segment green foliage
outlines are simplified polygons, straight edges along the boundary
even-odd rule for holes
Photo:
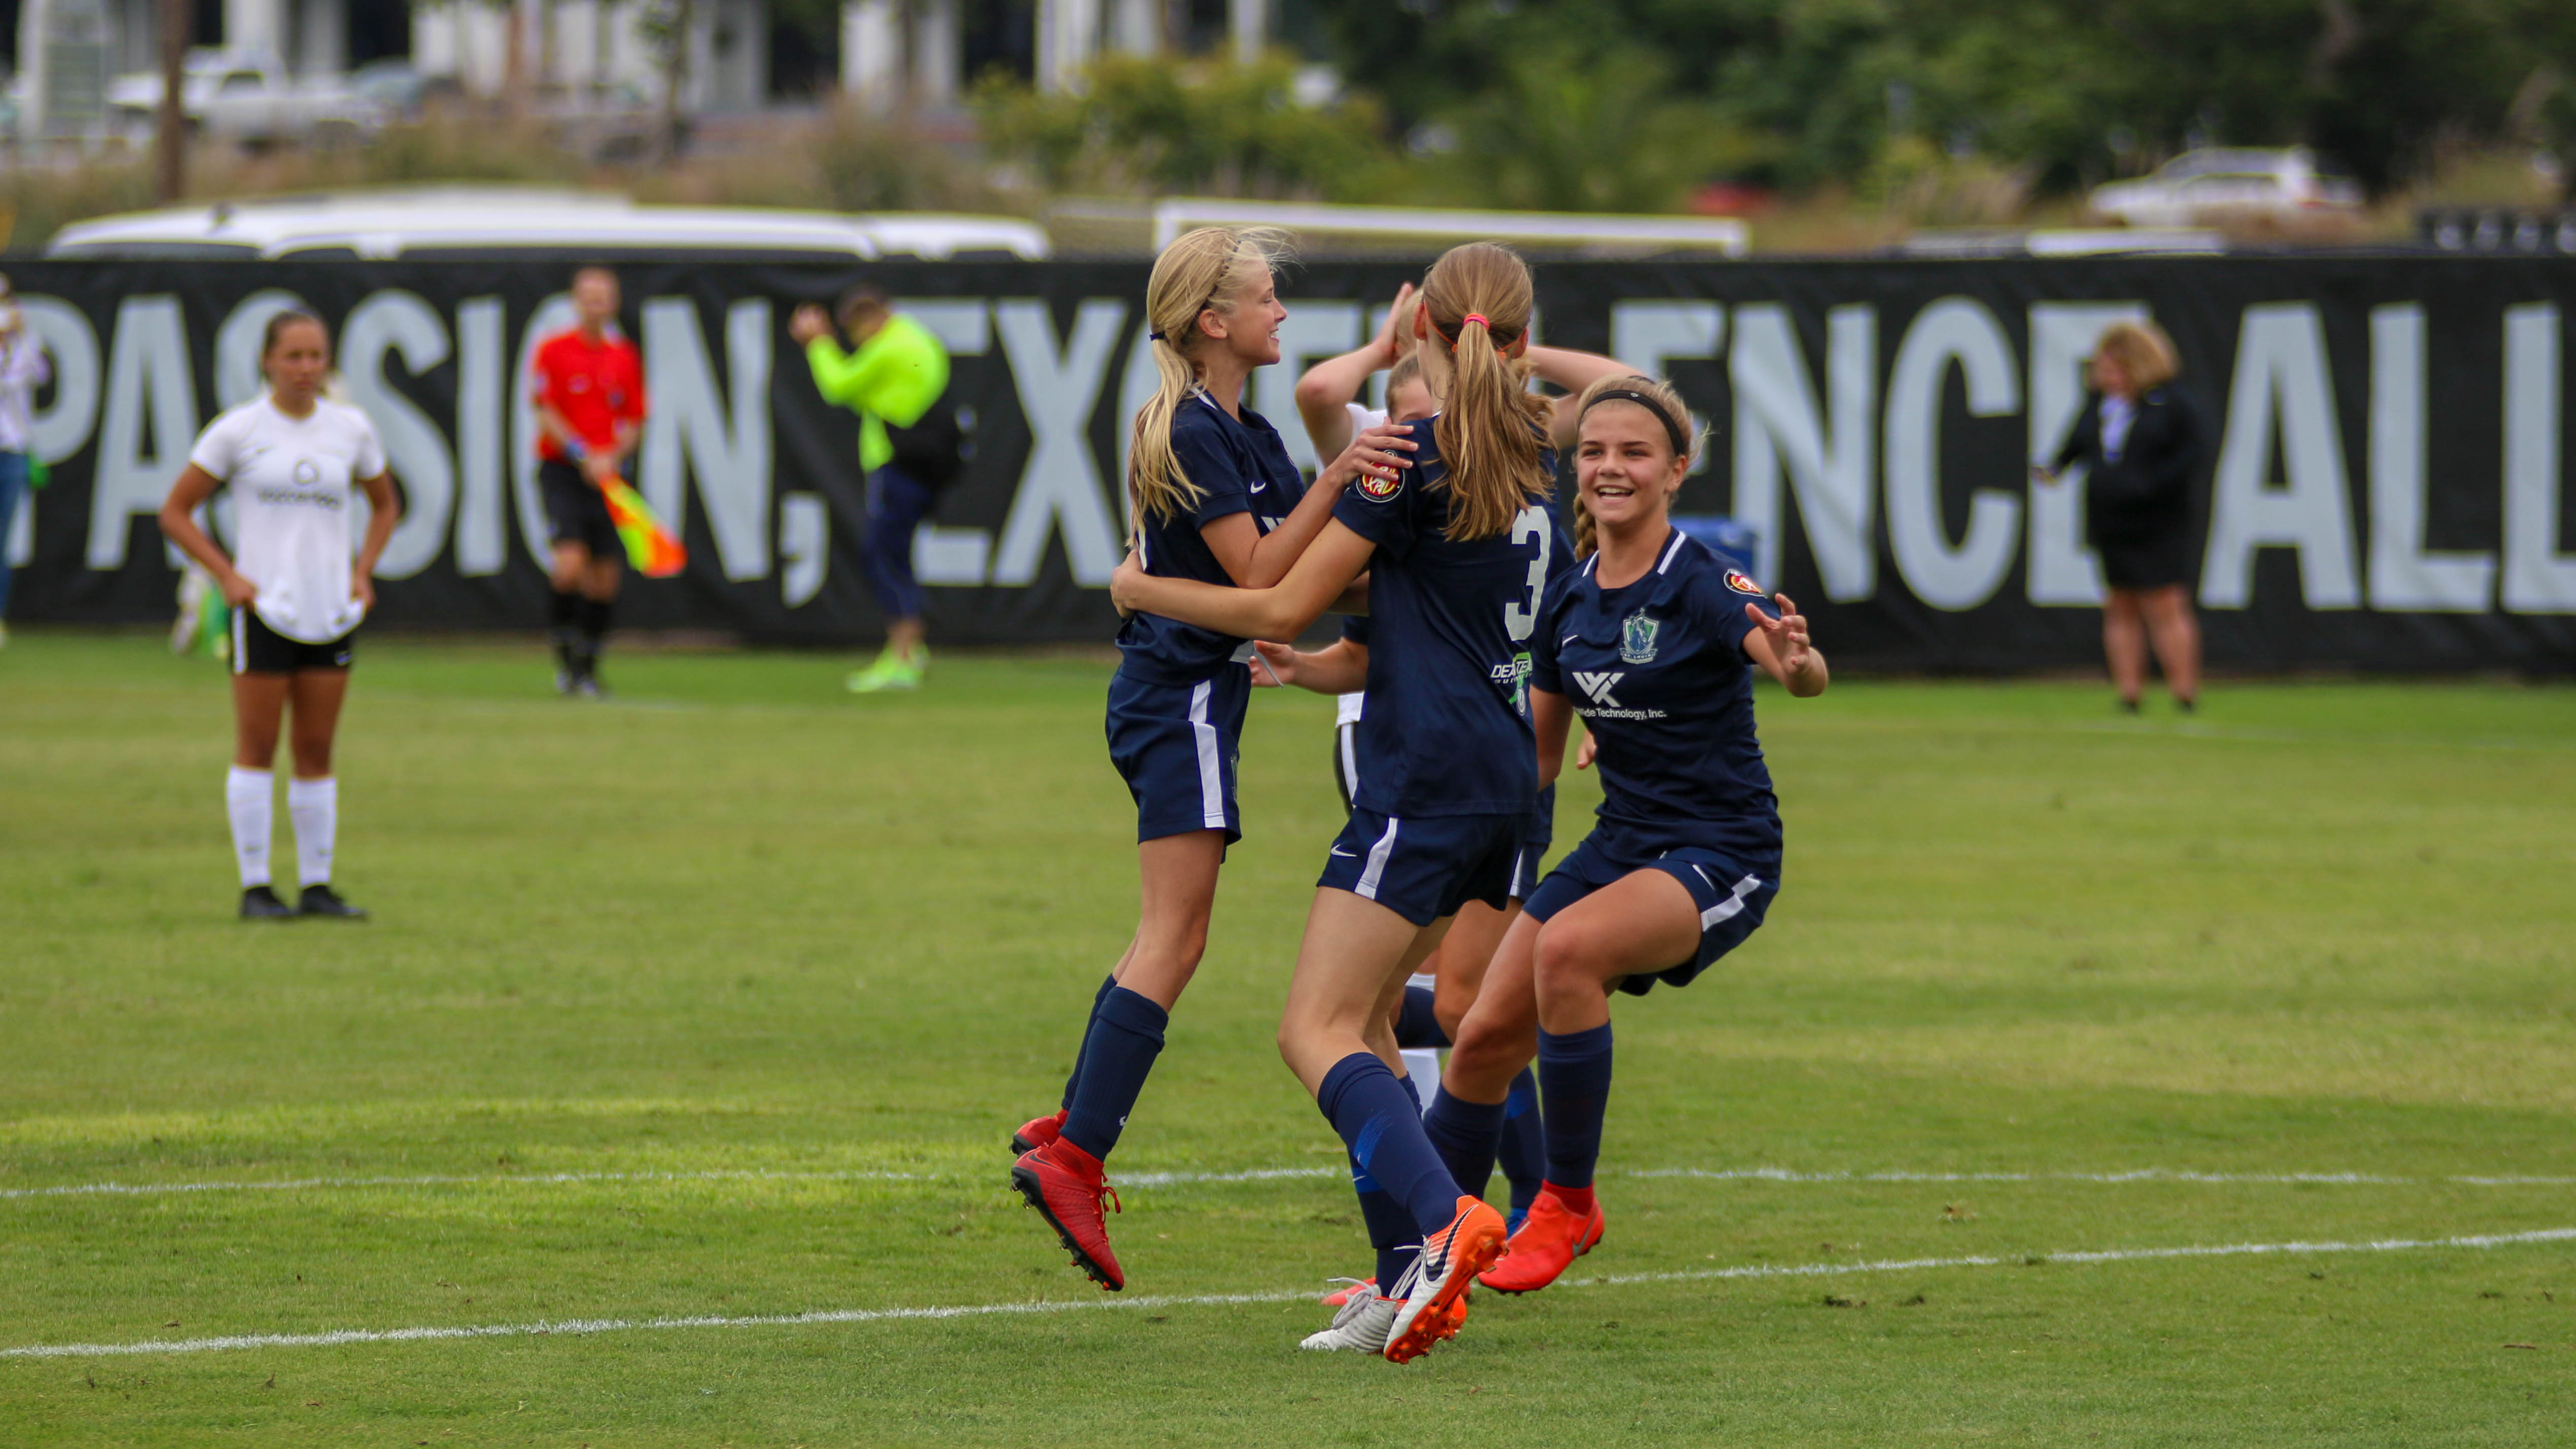
[[[1656,56],[1678,92],[1767,143],[1745,151],[1735,174],[1800,187],[1862,178],[1892,136],[1919,135],[1948,150],[1974,150],[2061,187],[2107,178],[2197,143],[2310,144],[2379,188],[2424,170],[2442,145],[2507,141],[2569,147],[2576,139],[2576,102],[2564,78],[2576,73],[2576,8],[2557,0],[1835,0],[1491,0],[1443,5],[1321,0],[1344,65],[1361,84],[1398,72],[1402,82],[1374,81],[1400,127],[1484,114],[1520,67],[1557,65],[1611,42]]]
[[[988,74],[974,92],[985,143],[995,154],[1028,165],[1049,188],[1125,189],[1256,197],[1333,195],[1392,158],[1376,106],[1363,99],[1316,106],[1298,101],[1295,64],[1276,54],[1248,66],[1226,61],[1108,56],[1093,64],[1081,92],[1047,95],[1000,73]]]
[[[1439,125],[1456,149],[1421,163],[1428,191],[1461,204],[1553,211],[1659,212],[1679,208],[1692,188],[1715,175],[1739,171],[1760,160],[1766,148],[1705,102],[1676,94],[1665,62],[1647,52],[1620,48],[1589,59],[1528,53],[1510,54],[1491,88],[1467,96]]]

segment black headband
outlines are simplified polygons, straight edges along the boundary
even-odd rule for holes
[[[1590,410],[1604,402],[1616,400],[1634,402],[1649,411],[1663,426],[1671,442],[1676,457],[1687,459],[1690,451],[1688,438],[1682,428],[1674,423],[1661,401],[1643,392],[1622,388],[1613,388],[1597,394],[1586,403],[1580,416],[1587,416]]]

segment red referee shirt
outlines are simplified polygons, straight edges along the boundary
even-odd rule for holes
[[[632,343],[614,334],[605,334],[595,343],[576,327],[541,342],[532,360],[533,400],[554,408],[571,430],[591,449],[614,448],[618,423],[642,421],[647,410],[640,355]],[[540,436],[540,458],[563,461],[565,455],[553,438]]]

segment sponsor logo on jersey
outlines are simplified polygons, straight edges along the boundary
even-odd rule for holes
[[[293,481],[300,485],[313,485],[319,483],[321,476],[319,466],[309,458],[297,459],[292,470]]]
[[[1619,654],[1622,662],[1634,665],[1650,664],[1656,657],[1659,622],[1641,611],[1623,620]]]
[[[1571,676],[1576,685],[1593,704],[1609,708],[1624,708],[1611,692],[1624,677],[1624,672],[1598,672],[1574,671]]]
[[[1363,497],[1375,502],[1387,502],[1398,496],[1404,487],[1404,475],[1402,470],[1393,470],[1389,476],[1383,476],[1372,473],[1363,473],[1356,482],[1356,491]]]
[[[1760,598],[1765,596],[1765,592],[1760,585],[1740,571],[1729,569],[1724,576],[1724,581],[1731,589]]]

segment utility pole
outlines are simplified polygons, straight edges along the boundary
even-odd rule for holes
[[[183,102],[185,59],[194,30],[195,0],[160,0],[161,58],[163,89],[158,111],[155,137],[157,194],[163,204],[174,204],[181,200],[185,189],[186,120]]]

